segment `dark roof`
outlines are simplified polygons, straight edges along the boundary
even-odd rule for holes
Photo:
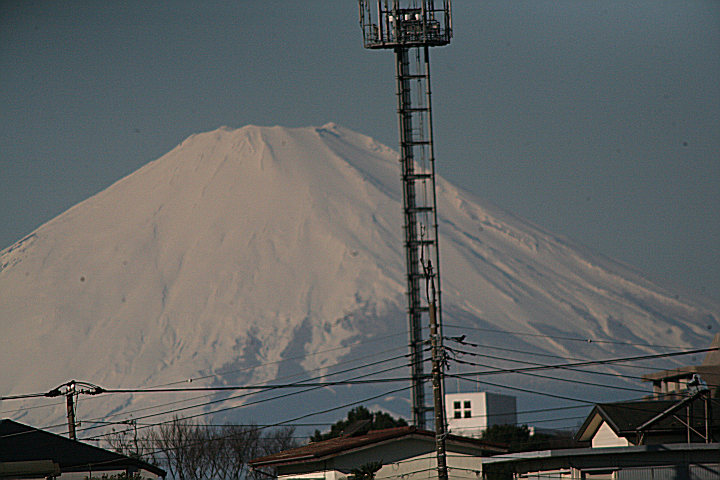
[[[102,471],[117,470],[145,470],[155,475],[165,477],[166,472],[162,469],[143,461],[70,439],[7,419],[2,419],[0,423],[0,462],[27,462],[41,460],[50,460],[58,464],[62,472]]]
[[[639,427],[671,407],[677,404],[679,400],[644,400],[638,401],[597,404],[588,416],[576,435],[577,440],[587,440],[594,435],[600,424],[599,420],[603,419],[617,435],[622,436],[636,435]],[[686,430],[686,426],[672,415],[668,415],[647,427],[645,432],[650,434],[682,432]],[[699,427],[704,430],[705,415],[703,399],[698,398],[693,404],[691,423],[695,429]],[[713,412],[720,412],[720,399],[711,399],[711,406]],[[712,429],[720,428],[720,415],[715,415],[712,422]],[[685,420],[686,411],[683,407],[681,416]]]
[[[430,431],[417,429],[413,426],[405,426],[373,431],[363,435],[348,437],[339,437],[317,442],[312,442],[307,445],[260,458],[254,459],[249,462],[254,467],[270,465],[292,464],[315,460],[353,450],[371,446],[388,441],[411,436],[434,439],[436,434]],[[502,446],[482,441],[477,439],[452,435],[447,435],[446,440],[448,445],[459,445],[463,444],[492,454],[503,453],[508,450]]]

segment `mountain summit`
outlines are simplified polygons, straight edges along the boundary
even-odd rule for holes
[[[237,130],[223,128],[189,137],[176,148],[57,217],[0,253],[0,382],[4,395],[44,391],[74,378],[113,388],[160,385],[211,374],[214,384],[258,383],[291,374],[327,369],[350,355],[374,351],[366,341],[393,336],[395,347],[405,344],[406,320],[401,187],[396,152],[370,138],[330,123],[320,128],[245,127]],[[491,342],[526,351],[582,358],[602,358],[622,352],[615,342],[625,343],[622,355],[653,351],[642,344],[704,348],[719,327],[717,305],[690,302],[645,280],[640,274],[543,231],[438,179],[438,201],[445,333],[510,332]],[[125,396],[87,405],[98,417],[145,403],[143,396]],[[568,337],[594,339],[580,350]],[[28,411],[12,414],[17,418],[50,418]]]

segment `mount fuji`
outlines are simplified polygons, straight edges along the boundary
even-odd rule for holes
[[[174,384],[194,378],[192,385],[247,385],[326,375],[351,363],[359,374],[363,364],[406,353],[405,270],[403,249],[401,184],[397,152],[365,136],[330,123],[318,128],[246,127],[238,129],[223,128],[189,137],[175,149],[58,216],[0,253],[0,383],[3,395],[43,392],[74,378],[109,388],[135,388]],[[677,349],[706,347],[720,326],[720,306],[708,299],[693,298],[655,284],[636,271],[532,225],[438,178],[437,184],[445,334],[466,334],[471,341],[536,355],[490,351],[511,366],[510,359],[542,362],[537,355],[590,359],[657,353],[663,345]],[[299,396],[222,413],[229,419],[251,414],[257,422],[275,422],[371,395],[375,406],[408,417],[408,393],[382,394],[388,386],[376,386],[323,388],[307,398]],[[199,395],[195,393],[106,395],[79,399],[78,418],[115,421],[169,410]],[[55,399],[0,403],[1,414],[41,426],[63,422],[64,404]],[[494,382],[578,397],[578,384],[507,374]],[[209,397],[220,401],[188,413],[239,405],[249,399],[229,399],[227,392]],[[620,375],[602,382],[639,388],[639,383]],[[587,392],[598,401],[629,394],[603,390],[605,399]],[[606,372],[620,372],[619,367],[607,367]],[[406,369],[389,375],[407,375]]]

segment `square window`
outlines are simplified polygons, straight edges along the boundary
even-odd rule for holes
[[[459,401],[454,401],[454,409],[460,409],[461,407],[461,402]]]
[[[460,410],[456,410],[454,413],[454,418],[458,419],[461,418],[461,412]]]
[[[471,401],[467,400],[465,401],[464,402],[464,408],[468,409],[471,408]]]
[[[464,413],[464,417],[467,418],[471,418],[471,411],[469,410],[465,410]]]

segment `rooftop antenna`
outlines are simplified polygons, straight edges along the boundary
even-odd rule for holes
[[[434,408],[426,406],[425,385],[427,378],[423,371],[423,340],[422,335],[423,315],[433,316],[434,330],[431,334],[440,345],[433,344],[434,348],[442,348],[441,293],[435,179],[429,57],[429,47],[449,45],[452,33],[450,0],[442,0],[442,7],[436,7],[434,0],[376,0],[359,0],[359,11],[364,47],[370,49],[389,49],[394,51],[396,60],[397,100],[399,127],[400,161],[402,169],[405,248],[406,259],[409,335],[412,383],[412,409],[413,423],[417,428],[427,429],[426,413]],[[427,266],[422,263],[423,257],[434,263],[433,284],[435,288],[433,300],[423,298],[420,279],[428,276]]]

